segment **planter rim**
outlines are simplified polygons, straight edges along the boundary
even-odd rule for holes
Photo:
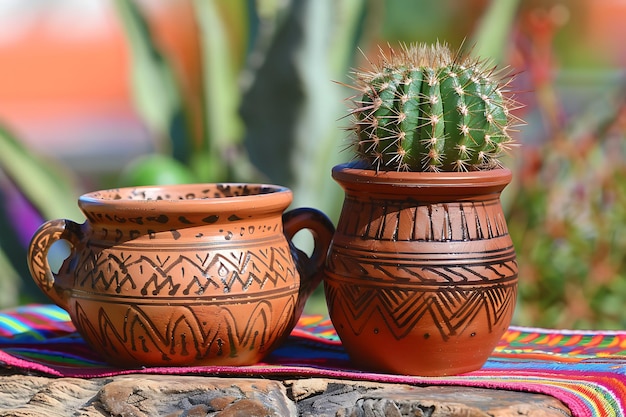
[[[395,187],[451,187],[455,188],[462,187],[489,187],[506,186],[512,180],[512,171],[507,168],[498,168],[490,170],[465,172],[414,172],[380,171],[355,167],[350,163],[336,165],[332,169],[332,177],[339,182],[378,185],[382,186],[389,185]]]

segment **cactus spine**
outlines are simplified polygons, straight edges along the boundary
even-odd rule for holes
[[[518,104],[508,95],[507,84],[495,70],[483,62],[468,55],[454,54],[446,44],[431,45],[420,44],[404,47],[398,52],[392,50],[388,57],[381,53],[381,62],[373,65],[373,71],[355,71],[355,89],[360,93],[353,98],[354,108],[350,111],[353,117],[354,145],[358,158],[366,161],[377,170],[420,171],[463,171],[493,169],[502,166],[498,158],[512,143],[510,129],[520,121],[510,113]]]

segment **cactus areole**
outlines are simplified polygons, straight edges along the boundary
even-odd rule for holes
[[[520,121],[510,112],[519,105],[508,92],[508,79],[481,60],[459,53],[453,53],[446,44],[431,45],[419,44],[404,47],[399,51],[391,51],[387,56],[382,52],[380,62],[372,65],[372,70],[354,72],[355,88],[359,93],[353,99],[354,106],[350,112],[353,116],[354,146],[358,159],[366,161],[370,168],[385,171],[471,171],[492,169],[502,167],[499,158],[513,142],[509,131]]]

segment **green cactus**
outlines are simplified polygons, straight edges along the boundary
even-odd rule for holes
[[[355,88],[359,93],[353,99],[354,107],[351,111],[353,123],[350,129],[355,132],[353,144],[358,157],[377,170],[418,171],[464,171],[492,169],[502,166],[498,158],[514,143],[509,131],[521,121],[511,113],[519,105],[508,93],[506,79],[493,68],[473,57],[452,52],[447,45],[438,43],[434,45],[417,44],[403,47],[399,52],[392,50],[387,57],[381,50],[381,63],[372,64],[373,71],[355,71]]]

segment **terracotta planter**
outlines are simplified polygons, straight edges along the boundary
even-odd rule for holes
[[[34,280],[53,301],[68,311],[77,329],[91,346],[110,362],[124,367],[184,365],[250,365],[259,361],[289,334],[301,313],[306,299],[321,279],[321,270],[334,228],[324,215],[314,209],[299,209],[282,214],[292,200],[292,191],[280,186],[245,184],[205,184],[198,185],[128,188],[94,192],[80,197],[79,205],[88,220],[81,225],[66,219],[46,222],[35,234],[31,243],[28,261]],[[71,254],[56,275],[51,271],[46,258],[50,247],[58,239],[68,240],[73,248]],[[291,237],[301,229],[309,229],[314,237],[314,251],[310,258],[291,245]]]
[[[501,192],[511,179],[511,171],[504,169],[465,173],[377,173],[341,165],[333,168],[332,177],[345,189],[345,201],[327,259],[325,289],[331,319],[351,359],[363,369],[385,372],[429,376],[451,375],[476,370],[483,365],[510,323],[516,302],[518,269],[515,254],[499,199]]]

